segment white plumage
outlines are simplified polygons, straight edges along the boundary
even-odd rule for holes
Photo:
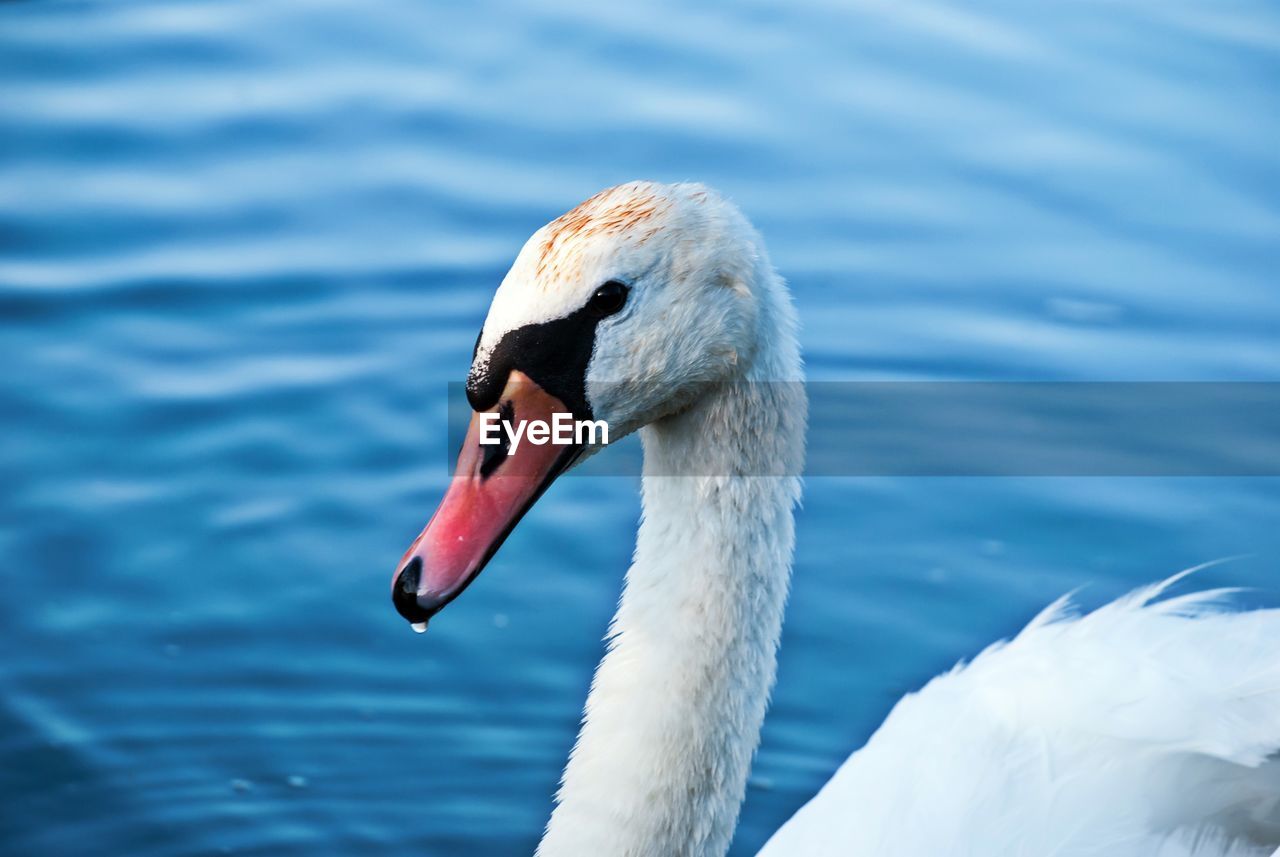
[[[900,701],[864,748],[853,754],[825,787],[770,840],[760,857],[878,855],[949,857],[999,855],[1057,855],[1063,857],[1239,857],[1273,854],[1280,841],[1280,764],[1272,756],[1280,746],[1280,611],[1223,612],[1217,591],[1155,601],[1172,580],[1079,617],[1064,599],[1047,609],[1010,642],[999,643]]]
[[[702,186],[635,183],[608,189],[534,234],[498,291],[478,345],[475,369],[483,369],[507,332],[577,312],[603,280],[621,279],[633,288],[626,310],[599,324],[584,382],[595,417],[608,419],[613,439],[639,429],[644,443],[643,516],[634,560],[538,857],[721,857],[728,849],[772,683],[791,563],[806,410],[793,306],[756,233],[734,206]],[[853,754],[822,791],[773,837],[761,854],[774,857],[1259,857],[1280,844],[1280,611],[1229,612],[1218,609],[1219,591],[1165,599],[1166,582],[1080,617],[1058,601],[1008,643],[998,644],[901,701],[863,749]]]

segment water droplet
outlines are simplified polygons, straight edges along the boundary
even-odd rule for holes
[[[421,633],[425,633],[428,627],[428,622],[420,622],[418,623],[412,623],[411,626],[414,632],[421,634]]]
[[[290,775],[287,779],[287,783],[291,788],[300,789],[305,789],[308,785],[308,781],[306,777],[299,775]]]
[[[240,778],[232,779],[230,784],[233,791],[240,793],[247,793],[253,789],[253,785],[249,780]]]

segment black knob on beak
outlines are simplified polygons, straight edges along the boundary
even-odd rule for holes
[[[412,624],[425,623],[430,619],[434,612],[423,607],[418,600],[417,593],[420,585],[422,569],[422,559],[416,556],[398,573],[393,589],[393,603],[400,615]]]

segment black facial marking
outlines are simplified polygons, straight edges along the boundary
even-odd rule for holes
[[[620,310],[626,301],[628,288],[620,282],[610,281],[600,287],[585,306],[562,318],[524,326],[508,331],[490,352],[487,365],[481,368],[473,366],[467,382],[467,397],[474,411],[484,411],[495,407],[512,370],[522,371],[547,392],[564,403],[578,419],[594,419],[585,392],[586,373],[594,347],[597,326],[602,319]]]

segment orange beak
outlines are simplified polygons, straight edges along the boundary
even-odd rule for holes
[[[401,560],[392,585],[392,599],[399,613],[421,630],[434,614],[459,595],[478,575],[517,523],[559,474],[572,465],[582,451],[581,446],[530,442],[528,437],[513,445],[501,424],[487,426],[488,439],[501,438],[498,443],[480,444],[484,423],[480,412],[472,415],[451,483],[433,516]],[[517,369],[511,372],[496,407],[485,413],[497,413],[501,420],[519,432],[519,424],[541,421],[551,424],[556,413],[568,413],[570,409]]]

